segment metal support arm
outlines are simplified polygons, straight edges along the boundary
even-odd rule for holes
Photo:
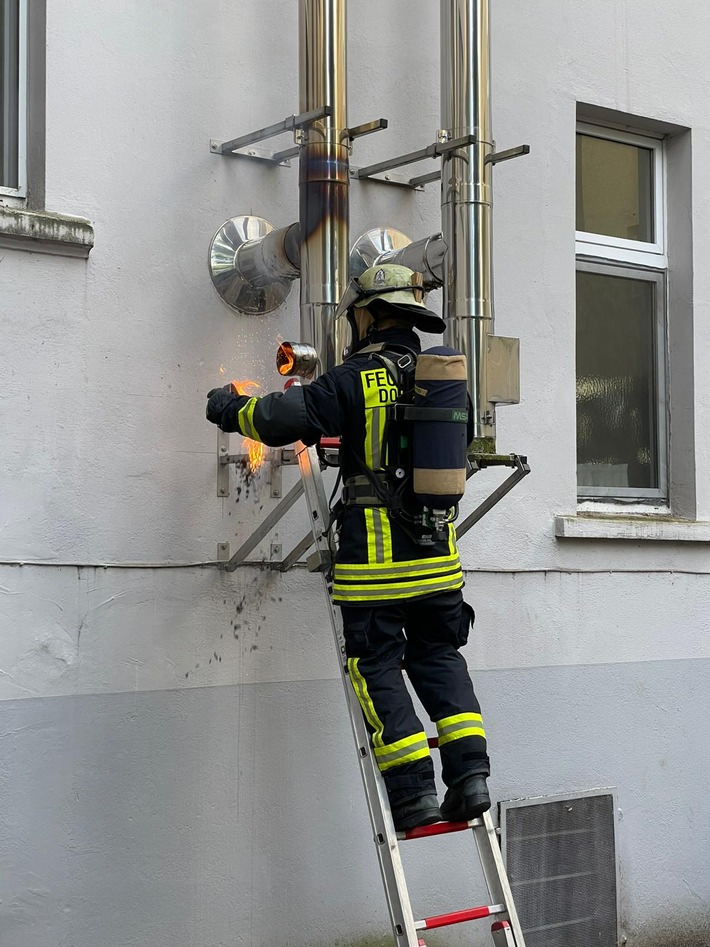
[[[297,501],[304,492],[303,483],[300,479],[290,490],[245,542],[226,562],[220,564],[220,568],[228,572],[234,571],[237,567],[270,532],[278,523],[284,515]]]
[[[525,456],[517,455],[494,455],[476,454],[469,457],[472,462],[472,468],[471,473],[488,466],[515,466],[513,473],[459,524],[456,531],[457,539],[461,539],[469,529],[487,513],[530,472],[530,467]]]
[[[295,129],[303,127],[313,122],[331,115],[333,110],[329,105],[299,114],[289,116],[281,121],[249,133],[229,141],[223,142],[212,140],[211,145],[211,151],[216,154],[227,155],[235,152],[239,149],[247,146]]]
[[[472,145],[476,142],[476,135],[468,135],[445,142],[436,142],[425,148],[370,165],[363,168],[351,168],[351,175],[359,180],[369,178],[376,174],[384,172],[429,158],[437,158],[449,152]]]
[[[385,178],[376,176],[400,167],[429,158],[436,158],[458,149],[477,143],[478,139],[473,134],[443,142],[438,142],[425,148],[362,168],[350,167],[351,177],[360,180],[372,179],[383,183],[404,186],[416,190],[427,184],[441,179],[441,169],[412,177],[388,174]],[[485,159],[485,163],[494,165],[498,163],[529,154],[530,146],[526,144],[516,147],[488,154]],[[291,157],[285,151],[280,157]]]

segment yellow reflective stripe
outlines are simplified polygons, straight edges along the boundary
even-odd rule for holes
[[[372,454],[372,424],[373,412],[365,409],[365,464],[372,470],[375,466]]]
[[[384,579],[401,575],[412,575],[418,573],[449,572],[460,567],[460,560],[458,555],[451,557],[444,557],[433,559],[408,561],[404,562],[392,562],[381,568],[374,568],[368,564],[335,564],[335,575],[343,579],[348,578],[356,579],[373,578],[380,578]]]
[[[371,507],[365,507],[365,530],[367,533],[367,559],[368,563],[373,562],[381,562],[382,560],[377,558],[377,533],[375,527],[375,510]]]
[[[431,585],[418,585],[412,588],[408,586],[395,584],[362,587],[340,586],[335,583],[333,593],[334,599],[347,602],[353,601],[366,602],[379,601],[385,599],[408,599],[438,591],[453,590],[461,588],[464,583],[462,572],[450,579],[434,579]],[[364,587],[367,591],[363,592]]]
[[[375,471],[381,467],[381,452],[384,429],[384,409],[377,407],[366,407],[365,414],[365,440],[364,445],[366,466]]]
[[[370,413],[372,417],[372,469],[379,469],[381,466],[381,453],[383,434],[384,408],[373,408]]]
[[[454,524],[450,522],[449,527],[449,551],[452,556],[454,555],[458,556],[458,552],[456,542],[456,530]]]
[[[383,771],[415,760],[424,758],[430,755],[426,734],[421,732],[396,742],[382,747],[375,748],[374,752],[379,769]]]
[[[424,743],[428,744],[426,733],[422,731],[388,744],[377,747],[374,751],[376,757],[380,757],[392,754],[405,748]]]
[[[372,741],[374,747],[383,746],[383,735],[384,726],[377,713],[369,693],[365,679],[358,668],[359,658],[350,658],[347,663],[350,676],[357,697],[366,719],[373,730]]]
[[[419,749],[399,758],[388,762],[384,761],[378,761],[378,766],[381,772],[383,772],[393,767],[418,760],[430,756],[428,747]]]
[[[367,568],[373,565],[386,565],[389,569],[389,564],[392,560],[392,539],[390,523],[385,510],[380,508],[364,508],[367,539],[368,559]]]
[[[254,411],[258,400],[257,398],[252,398],[238,411],[237,421],[241,432],[246,436],[261,443],[261,439],[254,425],[253,418]]]
[[[375,508],[374,513],[379,516],[381,527],[383,546],[383,557],[382,562],[389,563],[393,561],[392,539],[391,524],[386,509],[380,508]]]
[[[439,739],[439,746],[466,737],[486,737],[482,722],[482,716],[478,713],[468,712],[444,718],[436,722]]]
[[[337,574],[334,586],[338,587],[360,591],[371,589],[385,589],[389,588],[396,589],[404,588],[403,589],[427,587],[434,585],[442,581],[446,582],[463,579],[463,574],[461,570],[457,569],[452,572],[448,572],[444,574],[427,578],[414,579],[410,581],[379,581],[370,583],[362,582],[351,582],[345,583],[339,582]]]

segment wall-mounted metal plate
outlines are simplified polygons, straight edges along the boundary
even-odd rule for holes
[[[520,403],[520,371],[519,352],[520,346],[519,339],[515,338],[488,335],[488,358],[486,363],[487,373],[488,399],[491,403],[507,405]]]
[[[391,228],[376,228],[366,232],[357,239],[350,252],[350,274],[353,278],[358,276],[368,268],[374,265],[382,253],[395,250],[401,249],[413,242],[406,234]]]
[[[278,308],[287,298],[293,285],[292,279],[273,280],[266,286],[255,286],[241,276],[235,264],[236,255],[240,247],[249,241],[261,238],[275,229],[268,220],[252,215],[239,215],[225,222],[216,233],[210,245],[208,263],[212,282],[221,299],[232,309],[247,314],[268,313]]]

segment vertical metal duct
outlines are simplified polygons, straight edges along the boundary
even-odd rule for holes
[[[349,142],[347,125],[346,0],[299,0],[300,84],[300,112],[307,112],[326,105],[332,110],[330,116],[315,122],[302,132],[300,160],[300,270],[300,317],[301,341],[313,344],[320,357],[322,371],[334,366],[339,356],[338,343],[332,336],[333,316],[348,280],[349,232]]]
[[[493,330],[491,234],[491,163],[487,159],[493,152],[490,111],[489,0],[441,0],[441,117],[443,133],[450,139],[471,134],[476,136],[476,144],[446,154],[442,159],[442,228],[448,252],[445,264],[444,297],[444,315],[448,325],[447,342],[467,355],[470,393],[474,403],[474,445],[477,450],[495,451],[495,405],[489,402],[487,371],[488,336]]]

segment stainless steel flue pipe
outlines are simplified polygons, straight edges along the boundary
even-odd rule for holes
[[[331,114],[303,129],[301,141],[299,186],[300,200],[300,317],[301,341],[313,344],[320,358],[321,370],[326,370],[336,364],[340,353],[340,341],[333,338],[333,316],[348,282],[349,260],[349,140],[347,122],[346,0],[299,0],[300,94],[300,111],[305,112],[329,105]]]
[[[474,442],[478,450],[495,450],[495,405],[489,402],[487,371],[488,335],[493,333],[492,240],[491,217],[492,206],[491,155],[494,149],[491,128],[489,15],[489,0],[441,0],[441,120],[443,133],[450,139],[471,134],[476,136],[476,144],[445,154],[442,159],[442,228],[447,248],[443,289],[443,313],[447,323],[446,342],[467,355],[470,393],[474,403]]]
[[[349,279],[349,161],[350,133],[347,124],[346,0],[299,0],[299,60],[300,118],[308,117],[308,124],[297,125],[295,136],[299,147],[299,221],[275,231],[269,221],[249,214],[230,219],[219,229],[211,244],[209,265],[213,283],[224,301],[236,310],[252,314],[272,311],[286,300],[291,282],[300,276],[300,352],[304,344],[315,346],[319,372],[336,365],[345,342],[335,338],[334,314]]]

